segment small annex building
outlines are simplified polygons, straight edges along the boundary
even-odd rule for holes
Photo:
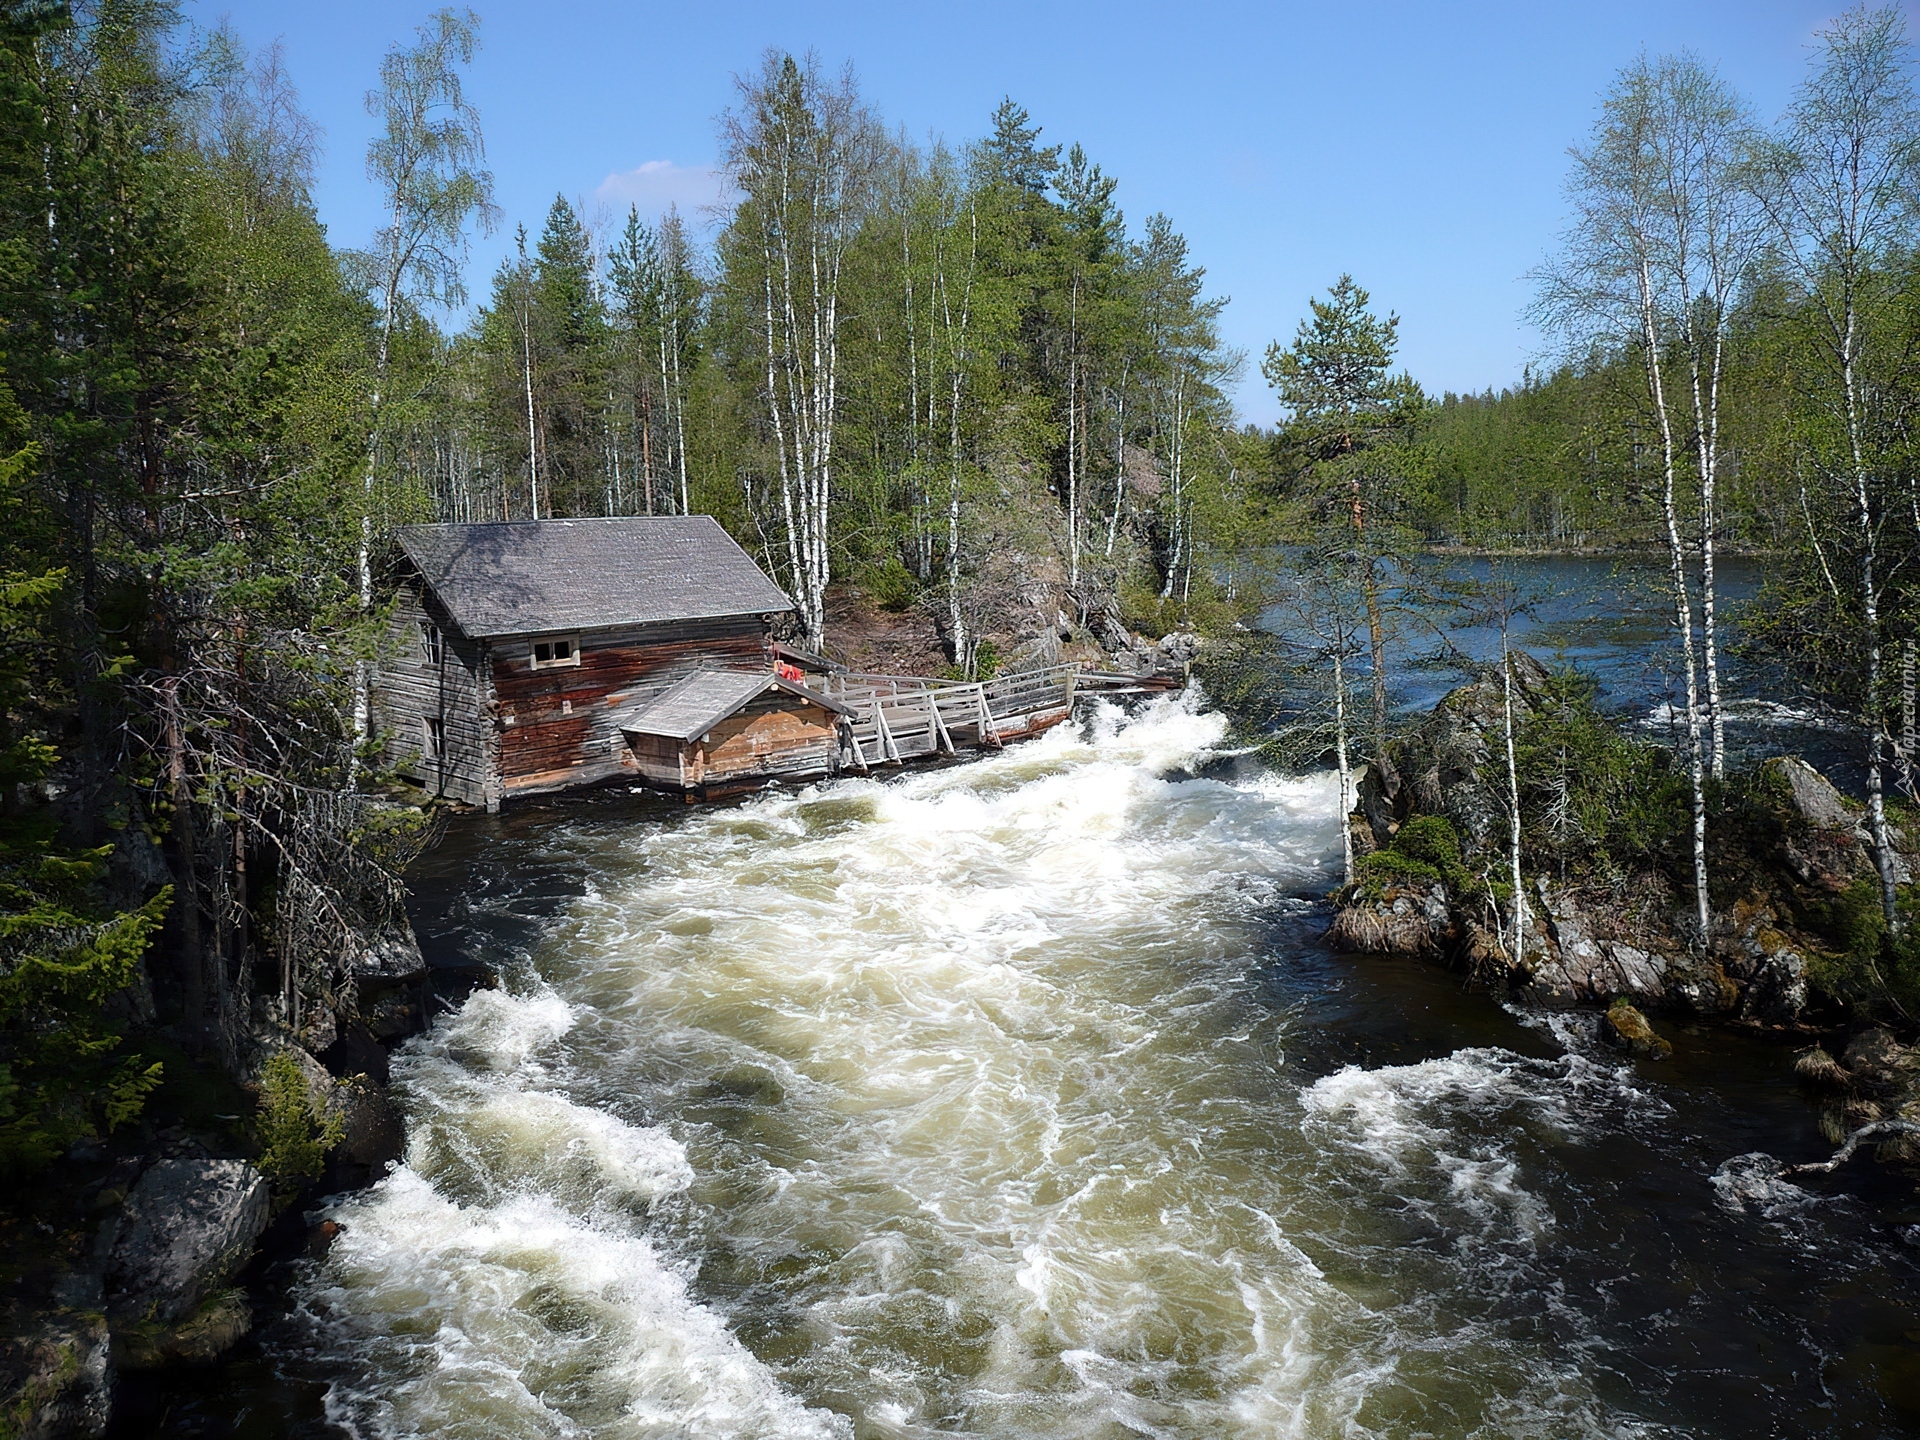
[[[503,799],[626,776],[702,795],[744,788],[769,778],[824,774],[837,767],[845,707],[795,681],[772,636],[792,602],[710,516],[671,516],[404,526],[397,533],[396,594],[388,656],[378,666],[374,688],[375,720],[389,767],[438,796],[495,809]]]

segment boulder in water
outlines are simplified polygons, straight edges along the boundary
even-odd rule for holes
[[[1659,1060],[1668,1058],[1672,1052],[1671,1044],[1655,1032],[1646,1017],[1628,1001],[1622,998],[1615,1001],[1604,1014],[1601,1027],[1601,1036],[1607,1042],[1639,1058]]]

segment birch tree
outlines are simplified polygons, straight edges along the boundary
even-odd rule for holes
[[[1643,60],[1623,71],[1607,97],[1588,146],[1573,148],[1568,193],[1575,214],[1560,262],[1540,273],[1544,288],[1535,313],[1585,342],[1598,339],[1619,345],[1636,358],[1658,443],[1661,498],[1675,628],[1682,652],[1687,755],[1692,794],[1692,844],[1697,920],[1703,945],[1712,933],[1706,850],[1705,727],[1700,692],[1695,613],[1678,505],[1678,468],[1686,463],[1683,437],[1676,432],[1676,401],[1669,396],[1667,366],[1673,317],[1685,307],[1676,294],[1670,184],[1685,164],[1674,152],[1660,73]]]
[[[1291,644],[1303,644],[1308,661],[1325,666],[1331,689],[1331,736],[1324,724],[1290,725],[1282,740],[1284,750],[1295,752],[1301,764],[1321,764],[1330,737],[1338,783],[1344,884],[1350,886],[1357,880],[1352,818],[1358,793],[1352,760],[1351,663],[1363,654],[1364,611],[1349,556],[1334,554],[1294,570],[1275,599]]]
[[[676,207],[670,206],[657,231],[657,252],[661,281],[657,349],[670,443],[671,479],[677,480],[679,513],[691,514],[690,486],[687,451],[686,400],[690,373],[697,360],[696,345],[701,295],[685,224]]]
[[[383,427],[392,398],[389,391],[393,330],[407,305],[455,306],[465,300],[463,274],[470,224],[490,230],[495,214],[478,113],[465,99],[462,74],[477,50],[478,16],[449,8],[435,12],[420,28],[413,47],[391,49],[382,63],[379,86],[367,93],[366,108],[381,125],[367,150],[367,174],[380,191],[384,222],[360,262],[377,311],[358,558],[359,598],[363,614],[372,612],[374,515]],[[357,747],[368,742],[371,662],[363,657],[356,664],[352,730]]]
[[[722,122],[728,176],[743,198],[734,218],[732,237],[760,291],[758,344],[764,389],[760,399],[771,430],[780,485],[790,585],[810,647],[824,643],[825,596],[832,572],[832,513],[841,352],[843,266],[872,208],[885,139],[878,123],[860,100],[850,71],[830,81],[812,54],[804,61],[769,50],[758,74],[738,81],[739,105]]]
[[[934,291],[941,319],[948,408],[948,489],[946,574],[949,631],[956,665],[967,679],[974,675],[977,640],[962,601],[962,512],[965,459],[962,437],[962,406],[973,356],[971,331],[979,252],[979,221],[976,205],[968,198],[965,219],[966,263],[956,288],[951,270],[958,260],[952,253],[959,238],[957,217],[952,217],[935,243]]]
[[[1730,320],[1765,235],[1764,216],[1747,183],[1758,137],[1743,102],[1718,76],[1691,55],[1639,66],[1650,109],[1658,223],[1654,238],[1686,362],[1699,502],[1701,653],[1711,774],[1718,781],[1725,773],[1725,717],[1720,682],[1716,566],[1717,492],[1722,453],[1721,431]]]
[[[1889,264],[1911,239],[1916,177],[1920,175],[1920,120],[1909,72],[1905,23],[1898,9],[1851,8],[1820,35],[1823,51],[1787,117],[1784,135],[1765,155],[1757,191],[1770,219],[1780,258],[1807,296],[1822,372],[1809,396],[1840,442],[1812,447],[1811,462],[1851,523],[1835,540],[1854,555],[1852,586],[1858,613],[1868,818],[1884,919],[1890,933],[1898,933],[1897,874],[1884,806],[1883,770],[1888,744],[1881,607],[1888,574],[1881,564],[1879,530],[1898,492],[1878,450],[1874,330],[1890,301]]]

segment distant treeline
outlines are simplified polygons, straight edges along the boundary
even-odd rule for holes
[[[1543,549],[1663,544],[1661,437],[1648,399],[1644,364],[1635,349],[1595,345],[1588,354],[1507,389],[1444,395],[1427,409],[1421,431],[1431,453],[1431,470],[1411,477],[1406,496],[1410,522],[1432,543]],[[1724,366],[1716,530],[1725,546],[1780,551],[1807,547],[1809,510],[1802,502],[1820,421],[1807,388],[1818,365],[1815,302],[1782,277],[1761,272],[1728,320]],[[1920,265],[1904,252],[1887,257],[1871,278],[1874,291],[1890,309],[1884,341],[1905,354],[1920,338]],[[1874,402],[1884,416],[1878,427],[1902,449],[1897,464],[1905,470],[1905,415],[1915,402],[1914,375],[1903,365],[1877,382]],[[1697,448],[1689,415],[1681,432],[1683,487],[1677,497],[1684,521],[1698,522]],[[1687,358],[1676,345],[1665,367],[1684,383]]]

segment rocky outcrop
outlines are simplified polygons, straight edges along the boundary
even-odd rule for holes
[[[1801,885],[1836,894],[1874,871],[1869,849],[1871,842],[1860,816],[1831,783],[1811,766],[1796,758],[1782,757],[1768,761],[1761,769],[1761,789],[1772,801],[1773,817],[1779,825],[1775,858]],[[1896,882],[1907,884],[1911,877],[1905,859],[1895,855]]]
[[[1504,745],[1506,691],[1497,676],[1485,676],[1444,695],[1404,748],[1398,765],[1392,757],[1380,757],[1362,777],[1359,800],[1376,844],[1384,847],[1409,813],[1440,815],[1449,820],[1469,853],[1489,844],[1504,818],[1504,803],[1492,780],[1493,762]],[[1546,670],[1524,652],[1514,651],[1514,722],[1523,723],[1548,677]]]
[[[1206,646],[1205,638],[1191,631],[1179,630],[1170,632],[1157,640],[1150,640],[1127,629],[1115,618],[1109,618],[1106,628],[1098,634],[1101,644],[1111,654],[1113,666],[1130,674],[1184,678],[1189,668]]]
[[[1652,945],[1638,927],[1619,925],[1619,918],[1574,888],[1553,885],[1543,877],[1536,881],[1529,947],[1522,947],[1523,968],[1516,973],[1516,988],[1529,1000],[1555,1008],[1584,1003],[1606,1003],[1619,995],[1654,1003],[1664,999],[1682,964],[1672,950]]]
[[[192,1315],[203,1299],[226,1286],[250,1255],[270,1216],[269,1182],[249,1162],[238,1160],[178,1158],[160,1160],[148,1168],[128,1195],[105,1272],[108,1312],[117,1324],[171,1324]]]
[[[1529,1003],[1550,1007],[1605,1005],[1622,996],[1640,1009],[1768,1028],[1802,1027],[1817,999],[1814,976],[1836,943],[1820,930],[1842,896],[1876,874],[1859,809],[1812,767],[1797,759],[1773,759],[1743,786],[1741,808],[1710,831],[1712,871],[1733,898],[1718,894],[1712,934],[1699,936],[1686,886],[1649,861],[1638,872],[1562,880],[1529,876],[1524,935],[1511,933],[1515,906],[1506,892],[1505,688],[1491,674],[1454,690],[1441,699],[1414,733],[1361,771],[1350,822],[1362,881],[1342,892],[1328,941],[1340,949],[1443,958]],[[1436,823],[1444,819],[1461,857],[1439,885],[1423,877],[1439,873],[1403,852],[1403,827]],[[1521,725],[1549,698],[1547,671],[1516,651],[1513,703]]]

